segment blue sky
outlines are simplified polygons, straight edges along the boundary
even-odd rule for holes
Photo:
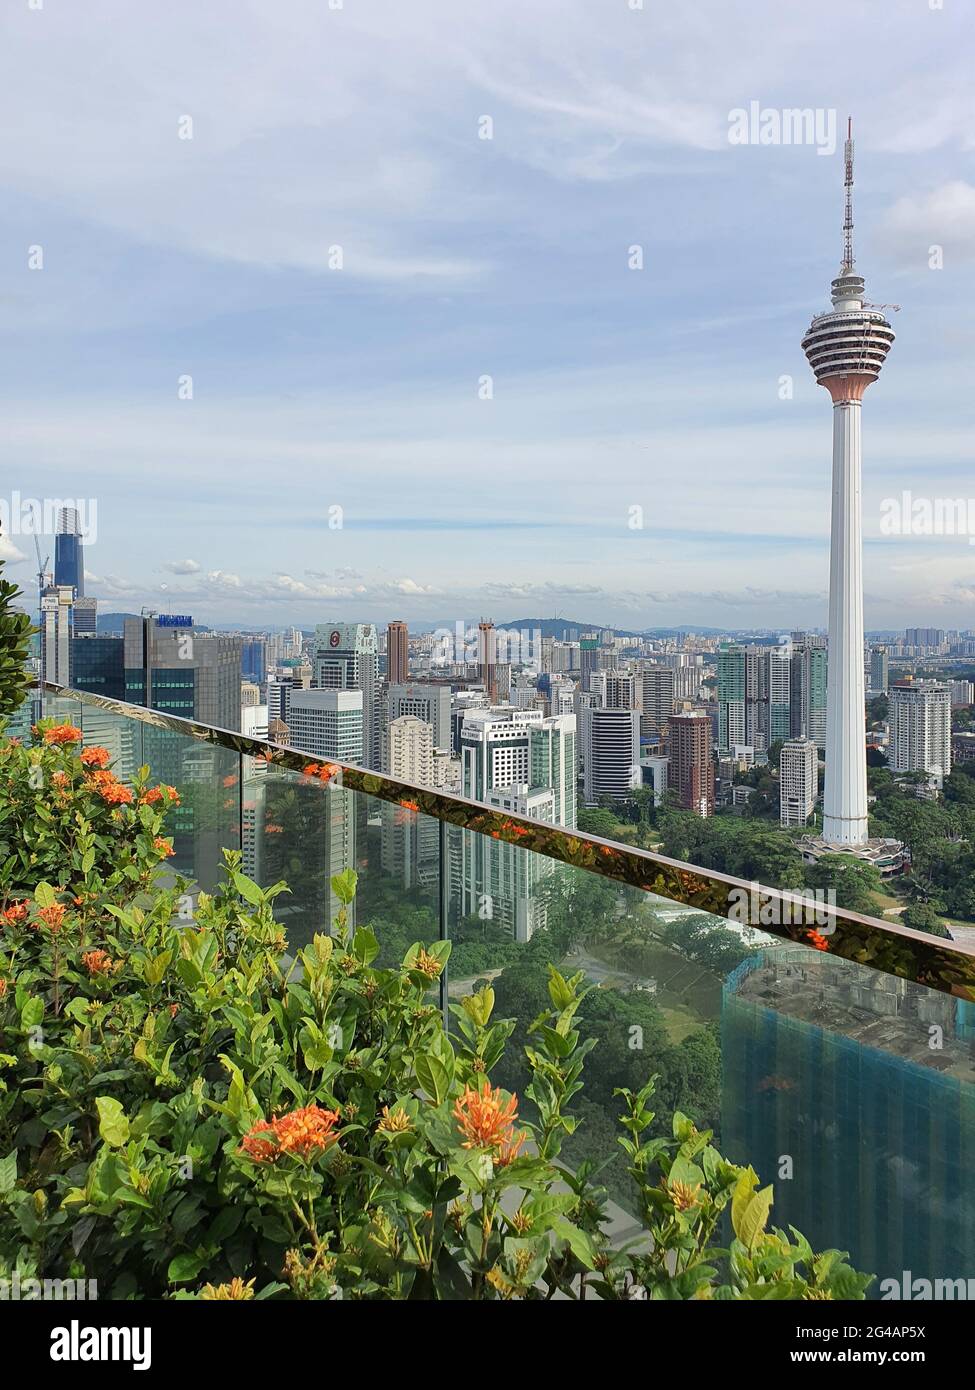
[[[214,0],[135,6],[128,0],[8,2],[0,18],[0,422],[4,495],[93,499],[98,539],[88,550],[89,587],[109,609],[154,605],[213,621],[258,623],[563,615],[633,627],[687,622],[733,628],[825,623],[831,411],[798,346],[839,265],[843,126],[852,111],[857,141],[856,256],[873,302],[897,302],[895,348],[864,409],[867,626],[975,626],[975,550],[964,537],[882,537],[881,502],[889,496],[974,497],[975,104],[970,76],[971,0],[876,0],[629,7],[635,0],[346,0]],[[729,143],[729,112],[757,101],[762,109],[807,108],[835,114],[838,146]],[[33,583],[32,541],[13,533],[0,543],[22,585]],[[627,267],[630,246],[642,247],[643,270]],[[41,246],[43,270],[28,269],[29,248]]]

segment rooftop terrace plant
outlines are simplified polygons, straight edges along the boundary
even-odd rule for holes
[[[376,969],[381,927],[348,925],[357,877],[350,870],[331,881],[343,911],[292,959],[273,909],[284,883],[262,889],[241,873],[239,855],[226,853],[225,879],[215,895],[199,894],[188,918],[186,884],[162,870],[169,843],[162,831],[173,796],[150,789],[144,772],[123,786],[98,750],[82,750],[71,726],[40,725],[31,748],[7,745],[0,755],[0,826],[13,852],[0,912],[0,1277],[95,1279],[101,1297],[455,1299],[861,1298],[868,1282],[835,1250],[816,1257],[800,1235],[767,1230],[772,1198],[750,1169],[729,1164],[685,1116],[674,1116],[672,1139],[646,1139],[651,1088],[621,1094],[622,1140],[639,1191],[645,1234],[630,1249],[611,1246],[597,1167],[570,1170],[559,1161],[591,1044],[575,1025],[584,981],[549,969],[549,1007],[532,1023],[527,1050],[535,1123],[522,1119],[520,1099],[491,1080],[515,1024],[494,1016],[494,993],[485,987],[454,1004],[449,1034],[435,997],[450,943],[414,944],[392,968]],[[730,1219],[731,1245],[719,1245],[723,1218]]]

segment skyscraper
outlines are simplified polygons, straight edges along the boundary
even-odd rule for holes
[[[478,626],[478,655],[479,677],[487,692],[490,704],[495,704],[498,699],[497,660],[497,640],[493,621],[481,620]]]
[[[61,507],[58,512],[55,540],[55,568],[54,575],[55,585],[71,587],[75,597],[84,596],[84,572],[83,549],[78,512],[75,507]]]
[[[391,621],[387,628],[386,655],[386,679],[389,684],[403,684],[409,680],[409,637],[407,623],[400,621]]]
[[[866,305],[864,279],[855,273],[852,239],[853,140],[851,124],[845,147],[845,207],[843,260],[831,290],[833,309],[814,318],[802,344],[818,383],[829,391],[833,404],[832,502],[829,598],[829,660],[823,838],[827,844],[858,846],[868,841],[865,723],[861,482],[861,405],[866,388],[879,374],[895,335],[882,312]]]

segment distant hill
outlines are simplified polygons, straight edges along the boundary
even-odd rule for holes
[[[499,628],[519,630],[525,628],[532,630],[540,629],[543,637],[552,637],[558,640],[578,640],[583,634],[591,632],[601,633],[604,629],[619,637],[674,637],[681,633],[689,633],[708,636],[718,636],[724,634],[725,629],[688,624],[677,627],[664,627],[635,630],[559,618],[523,618],[495,624]]]

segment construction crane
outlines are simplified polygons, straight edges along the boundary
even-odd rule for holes
[[[41,551],[36,530],[32,532],[38,567],[37,575],[38,583],[38,594],[39,614],[41,610],[40,605],[47,573],[47,567],[50,561],[50,555],[42,561],[41,556]]]

